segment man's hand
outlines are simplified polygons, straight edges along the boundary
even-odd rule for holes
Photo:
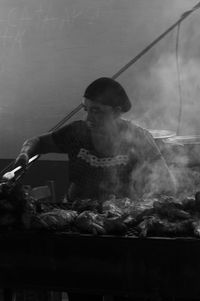
[[[29,160],[29,157],[27,153],[23,152],[19,154],[15,161],[15,166],[21,166],[23,170],[24,169],[25,170],[27,168]]]
[[[2,177],[3,180],[5,181],[9,181],[14,180],[15,176],[15,172],[20,169],[20,167],[24,170],[26,170],[27,166],[28,166],[29,158],[28,154],[24,152],[23,152],[19,154],[15,161],[15,167],[12,171],[5,173]]]

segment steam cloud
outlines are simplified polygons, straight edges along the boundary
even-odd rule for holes
[[[156,45],[134,66],[123,75],[123,82],[129,91],[133,101],[133,108],[131,118],[144,127],[151,129],[160,129],[177,130],[179,120],[178,119],[180,107],[180,97],[178,87],[178,72],[176,66],[176,30],[174,30]],[[182,102],[181,106],[182,110],[180,129],[180,135],[196,135],[200,133],[200,121],[199,117],[200,109],[199,101],[200,93],[200,57],[199,48],[200,34],[198,29],[200,25],[200,11],[198,10],[181,23],[179,38],[178,58],[179,66]],[[167,20],[166,16],[170,17],[169,8],[177,13],[177,17],[172,21],[170,25],[179,18],[182,12],[186,11],[197,3],[194,1],[182,1],[179,0],[160,3],[161,10],[157,11],[159,20],[163,19]],[[156,38],[161,32],[156,35],[156,28],[151,28],[150,32],[152,39],[150,42]],[[170,26],[166,24],[163,32]],[[154,1],[159,6],[158,1]],[[154,30],[154,37],[152,33]]]

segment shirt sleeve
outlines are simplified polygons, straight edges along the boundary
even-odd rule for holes
[[[155,191],[156,189],[161,192],[166,192],[175,193],[176,189],[176,180],[169,168],[164,158],[161,153],[152,136],[148,131],[145,131],[145,135],[149,144],[148,145],[145,150],[146,158],[147,162],[151,164],[152,166],[151,174],[152,186],[152,190],[153,188],[153,183]]]
[[[143,128],[136,126],[138,127],[133,128],[134,133],[133,131],[134,142],[137,148],[137,151],[139,155],[140,159],[140,161],[146,162],[150,162],[151,163],[156,161],[161,158],[162,158],[162,155],[158,147],[155,142],[153,137],[150,133],[150,132]]]
[[[144,140],[144,145],[145,143],[143,150],[144,160],[150,162],[154,162],[163,158],[161,153],[159,149],[154,140],[153,136],[146,130],[144,130],[144,135],[145,139]]]
[[[139,141],[138,143],[141,151],[140,154],[140,164],[137,169],[133,174],[136,182],[135,186],[137,186],[137,190],[142,194],[149,193],[161,193],[166,192],[175,193],[175,180],[168,167],[159,149],[154,140],[153,136],[145,129],[139,128],[137,138]]]
[[[61,152],[66,153],[68,153],[78,144],[79,138],[78,138],[81,132],[81,128],[82,126],[80,121],[76,121],[72,123],[64,126],[53,132],[52,133],[52,137],[54,141],[54,142]]]

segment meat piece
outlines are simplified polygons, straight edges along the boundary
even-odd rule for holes
[[[75,224],[80,231],[84,233],[99,234],[108,234],[119,235],[123,235],[127,232],[127,228],[122,218],[116,216],[110,217],[109,218],[103,214],[99,214],[89,211],[83,211],[77,218]]]
[[[162,227],[162,223],[159,218],[155,216],[150,216],[152,217],[146,217],[137,227],[137,231],[138,229],[139,236],[143,237],[147,237],[152,230],[153,229],[157,227],[157,228]]]
[[[85,211],[81,213],[80,213],[76,219],[75,224],[75,225],[78,229],[79,230],[84,233],[90,233],[95,235],[98,234],[105,234],[104,223],[104,217],[99,214],[95,213],[91,211]]]
[[[59,229],[59,230],[67,228],[73,224],[77,216],[77,211],[58,209],[53,209],[52,211],[44,213],[42,213],[33,217],[31,224],[31,228],[42,229],[55,230]]]
[[[113,201],[107,200],[109,201],[105,201],[102,205],[102,213],[107,217],[122,217],[123,213],[124,214],[122,209],[120,209]]]
[[[136,225],[137,223],[136,218],[135,218],[130,215],[129,215],[123,219],[123,223],[128,227],[132,227]]]
[[[135,222],[134,225],[136,225],[140,223],[145,219],[152,216],[154,213],[155,215],[155,209],[153,208],[150,209],[146,209],[141,212],[140,210],[137,214],[136,213],[134,218]]]
[[[155,213],[160,216],[159,217],[163,218],[167,218],[170,221],[182,220],[191,218],[191,215],[187,212],[181,209],[177,208],[177,205],[173,202],[165,202],[167,203],[159,202],[160,201],[154,203],[154,205]]]
[[[104,227],[106,231],[106,234],[119,235],[125,235],[127,231],[127,227],[126,225],[121,218],[115,216],[115,217],[106,218],[104,221]]]
[[[139,232],[139,235],[143,237],[150,236],[157,236],[157,237],[161,236],[168,237],[180,237],[193,236],[194,232],[194,228],[191,220],[175,222],[170,222],[167,220],[162,220],[157,216],[153,216],[148,218],[147,218],[142,222],[139,224],[137,228]]]
[[[136,223],[141,222],[146,216],[150,216],[155,213],[154,203],[159,200],[156,198],[149,198],[151,199],[146,199],[138,200],[133,206],[132,204],[132,209],[130,214],[136,221]]]
[[[82,200],[77,200],[73,202],[72,207],[71,209],[77,211],[79,213],[83,212],[84,211],[88,211],[99,212],[101,208],[100,202],[96,200],[92,199],[84,199]]]
[[[135,202],[130,199],[126,197],[122,198],[118,198],[114,195],[112,196],[102,204],[102,209],[105,213],[105,211],[110,211],[111,215],[114,213],[114,215],[121,215],[123,214],[128,215],[132,214],[135,210]]]

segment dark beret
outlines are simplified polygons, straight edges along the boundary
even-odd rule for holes
[[[111,78],[106,77],[102,77],[92,82],[86,89],[84,93],[84,97],[89,99],[92,101],[107,105],[114,107],[121,107],[122,112],[126,112],[130,110],[131,106],[131,103],[124,88],[118,82]]]

